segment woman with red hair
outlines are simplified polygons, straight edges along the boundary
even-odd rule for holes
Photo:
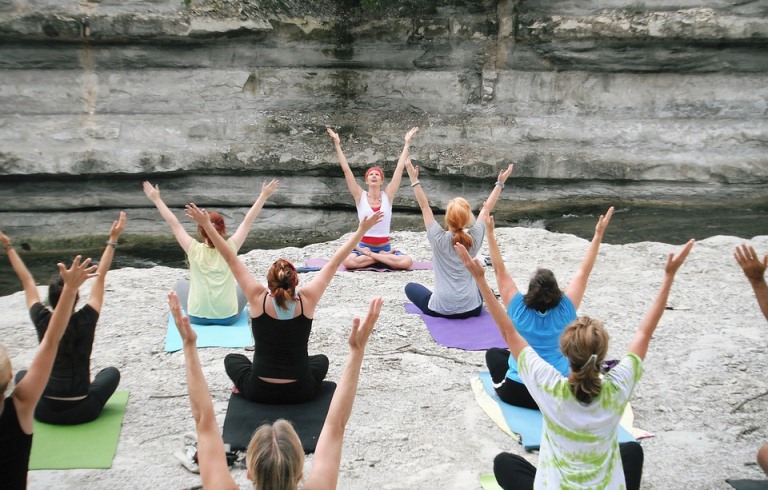
[[[392,204],[396,193],[400,185],[411,140],[419,128],[414,126],[405,136],[405,144],[390,182],[383,190],[384,174],[382,169],[375,166],[368,169],[365,175],[365,182],[368,187],[367,192],[358,184],[341,148],[339,135],[328,127],[327,132],[333,141],[336,153],[343,171],[348,188],[355,201],[359,220],[377,211],[382,210],[384,218],[365,235],[356,247],[344,261],[343,265],[349,270],[367,267],[377,264],[382,264],[392,269],[402,270],[410,268],[414,261],[403,253],[392,248],[389,237],[392,213]]]
[[[213,236],[213,243],[231,269],[237,281],[248,299],[252,333],[255,342],[253,361],[241,354],[228,354],[224,360],[226,372],[242,396],[249,400],[260,403],[285,404],[302,403],[312,399],[317,395],[321,383],[327,374],[329,363],[328,357],[322,354],[308,355],[308,344],[317,305],[342,262],[365,234],[382,219],[382,212],[378,211],[360,221],[357,229],[306,285],[298,289],[299,277],[292,263],[284,259],[275,260],[268,271],[266,289],[238,258],[221,236]],[[191,203],[186,208],[186,215],[204,228],[209,234],[213,234],[213,227],[208,213]]]
[[[428,240],[432,248],[435,280],[434,292],[419,283],[409,283],[404,287],[407,298],[427,315],[451,318],[467,318],[480,315],[482,311],[482,298],[472,277],[467,271],[454,248],[455,243],[461,243],[473,257],[477,254],[482,244],[485,233],[485,222],[494,207],[506,180],[514,169],[512,164],[499,172],[497,181],[476,221],[472,213],[470,205],[464,198],[458,197],[451,200],[446,209],[445,222],[448,230],[444,230],[434,218],[425,193],[419,181],[419,168],[411,163],[410,158],[406,158],[406,168],[418,203],[422,212]]]
[[[144,181],[143,189],[147,197],[154,203],[161,215],[171,228],[177,241],[187,255],[190,269],[190,280],[178,280],[175,288],[181,303],[191,322],[204,325],[230,325],[235,323],[243,312],[246,302],[243,292],[237,287],[230,269],[221,255],[216,249],[207,231],[198,225],[198,232],[202,242],[196,240],[190,235],[160,197],[159,186]],[[259,196],[247,213],[243,221],[231,237],[226,238],[226,227],[222,216],[215,212],[209,213],[214,230],[225,239],[228,247],[236,253],[242,246],[255,219],[258,215],[267,199],[276,191],[279,185],[278,179],[268,183],[264,182]]]

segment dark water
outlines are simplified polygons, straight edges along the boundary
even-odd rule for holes
[[[682,244],[690,238],[702,239],[718,235],[736,236],[748,240],[755,236],[768,234],[768,203],[754,208],[720,208],[708,209],[704,212],[691,208],[670,209],[666,208],[619,208],[615,211],[609,228],[604,238],[604,243],[619,244],[652,241],[674,244]],[[184,254],[174,241],[161,246],[128,248],[121,246],[113,261],[112,270],[125,267],[148,268],[160,265],[185,269]],[[497,226],[520,226],[542,228],[555,232],[572,234],[587,239],[592,237],[598,214],[585,213],[576,215],[563,215],[553,218],[533,219],[509,222],[497,222]],[[77,254],[98,258],[103,248],[74,250],[63,249],[55,252],[39,253],[21,250],[21,256],[39,284],[45,284],[57,270],[55,264],[59,261],[69,261]],[[4,253],[0,259],[0,297],[20,290],[21,286],[6,257]],[[276,236],[267,243],[249,242],[243,247],[242,252],[255,248],[280,248],[288,246]],[[290,243],[295,246],[304,246],[309,243]],[[410,231],[423,231],[422,227]],[[327,240],[337,238],[330,235]]]

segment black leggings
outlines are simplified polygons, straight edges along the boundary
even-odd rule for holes
[[[95,377],[89,387],[86,397],[80,400],[55,400],[42,395],[35,409],[35,418],[41,422],[58,425],[72,425],[85,423],[95,420],[101,413],[105,405],[116,389],[120,380],[120,374],[117,368],[109,367],[100,371]],[[27,371],[23,370],[17,373],[16,378],[17,383],[23,378]]]
[[[262,380],[253,371],[252,361],[242,354],[228,354],[224,360],[225,370],[242,396],[251,401],[270,404],[286,404],[301,403],[311,400],[317,395],[321,382],[325,379],[329,366],[328,357],[322,354],[308,356],[309,366],[309,373],[296,381],[288,383],[272,383]]]
[[[494,474],[499,485],[505,490],[530,490],[534,488],[536,469],[532,464],[519,455],[508,453],[499,453],[494,460]],[[641,481],[644,457],[641,445],[636,442],[627,442],[619,445],[627,490],[639,490]]]
[[[523,383],[512,380],[506,377],[510,353],[508,349],[497,348],[493,347],[486,351],[486,362],[495,387],[495,391],[499,398],[506,403],[516,406],[538,410],[538,406]]]
[[[405,287],[405,293],[409,300],[421,310],[425,314],[429,316],[453,319],[464,319],[479,316],[482,312],[482,303],[475,309],[467,312],[456,314],[441,314],[430,309],[428,305],[433,292],[421,284],[415,283],[407,283]]]

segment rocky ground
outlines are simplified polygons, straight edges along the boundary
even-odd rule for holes
[[[345,357],[348,328],[354,315],[363,315],[371,296],[383,295],[386,303],[369,345],[353,414],[346,432],[339,487],[382,489],[431,488],[478,489],[478,475],[492,472],[492,459],[499,451],[515,451],[536,464],[536,454],[527,454],[484,415],[471,394],[470,379],[485,366],[483,353],[448,349],[434,343],[419,317],[405,314],[403,286],[408,280],[432,284],[431,271],[393,273],[339,273],[320,302],[310,344],[310,353],[324,352],[332,359],[328,379],[337,380]],[[727,489],[726,478],[765,478],[754,462],[757,447],[768,440],[765,419],[768,397],[751,398],[768,391],[765,373],[768,324],[761,315],[748,284],[731,255],[740,238],[717,236],[698,243],[678,276],[646,361],[646,372],[632,400],[637,426],[656,434],[643,442],[645,457],[643,489]],[[122,371],[121,388],[131,392],[114,466],[108,470],[31,471],[29,488],[191,488],[200,484],[199,477],[184,470],[170,455],[180,447],[182,434],[194,429],[186,396],[183,354],[162,352],[168,311],[164,295],[185,271],[161,267],[150,269],[123,269],[109,273],[105,303],[93,352],[92,369],[115,365]],[[605,320],[612,336],[610,355],[621,356],[632,332],[657,291],[666,254],[679,246],[645,242],[626,245],[603,245],[580,311]],[[523,289],[535,266],[552,267],[564,287],[583,257],[588,242],[573,236],[536,229],[513,228],[497,232],[510,272]],[[38,344],[20,293],[1,298],[0,337],[11,353],[15,370],[27,367]],[[223,369],[223,356],[236,349],[207,348],[199,351],[219,422],[223,422],[231,385]],[[301,264],[307,258],[329,256],[340,240],[299,249],[254,250],[241,258],[261,278],[273,260],[282,256]],[[417,259],[426,260],[432,256],[422,233],[395,233],[396,244]],[[768,252],[768,235],[751,240],[761,252]],[[243,487],[247,485],[244,470],[232,471]]]

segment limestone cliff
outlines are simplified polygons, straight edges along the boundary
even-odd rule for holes
[[[0,224],[12,234],[25,237],[49,236],[56,225],[58,237],[101,232],[117,209],[135,208],[130,232],[149,235],[166,231],[139,188],[144,178],[159,182],[170,205],[192,201],[236,215],[256,199],[262,178],[278,177],[283,183],[262,224],[274,233],[307,238],[350,229],[355,218],[325,127],[338,129],[349,161],[360,175],[369,164],[392,169],[409,126],[422,127],[411,150],[433,204],[438,207],[460,193],[479,206],[500,167],[515,161],[514,184],[507,187],[496,214],[505,220],[620,203],[652,205],[746,206],[768,210],[768,5],[765,1],[687,0],[605,1],[381,0],[0,0]],[[403,187],[395,204],[404,210],[417,210],[411,191]],[[400,223],[419,221],[403,211]]]

